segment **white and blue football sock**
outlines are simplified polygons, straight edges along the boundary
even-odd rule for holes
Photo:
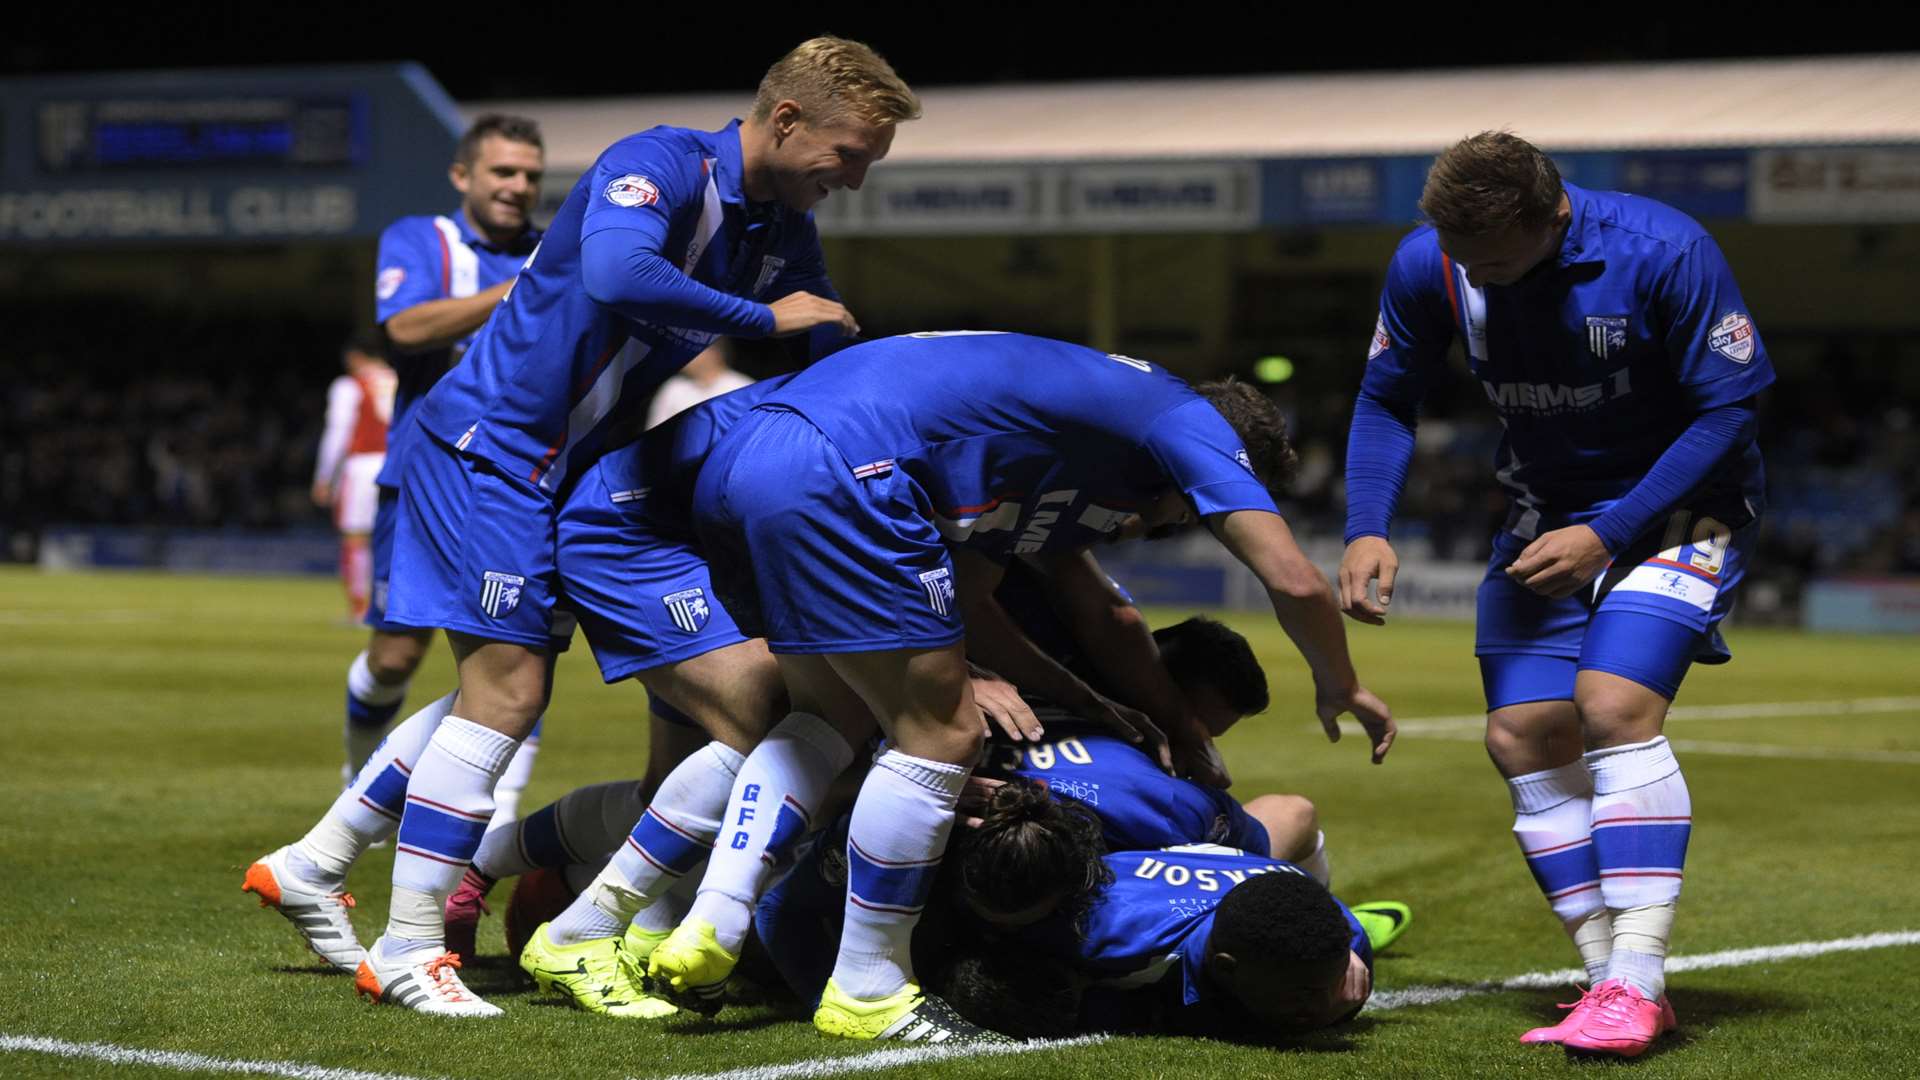
[[[337,891],[343,884],[350,867],[367,848],[392,836],[401,819],[407,786],[415,764],[452,706],[457,694],[451,692],[424,707],[394,729],[316,825],[290,849],[294,871],[310,882]]]
[[[392,686],[379,683],[370,670],[367,651],[362,650],[351,663],[348,670],[345,721],[343,731],[348,777],[358,774],[385,736],[387,727],[403,703],[411,683],[405,680]]]
[[[933,884],[954,820],[954,809],[970,768],[912,756],[890,748],[877,757],[861,788],[853,811],[848,840],[848,888],[845,924],[832,978],[839,990],[857,1000],[880,1000],[894,995],[912,981],[910,939]]]
[[[517,746],[517,739],[451,714],[443,720],[414,769],[397,838],[393,878],[394,885],[387,931],[381,940],[383,958],[391,961],[409,953],[444,949],[444,902],[457,886],[479,846],[493,809],[493,789]]]
[[[737,956],[751,924],[753,907],[812,825],[813,815],[834,780],[852,762],[853,750],[838,731],[817,715],[795,712],[784,718],[746,758],[726,802],[721,841],[716,844],[688,917],[704,920],[713,926],[717,943]]]
[[[1591,829],[1593,810],[1593,780],[1584,760],[1508,779],[1515,816],[1513,832],[1534,879],[1578,949],[1591,981],[1603,980],[1612,945]]]
[[[743,762],[743,756],[719,742],[709,742],[670,772],[624,841],[588,887],[550,927],[548,936],[559,946],[623,933],[636,914],[670,890],[679,879],[695,872],[711,850],[730,791]]]
[[[1691,828],[1691,798],[1680,768],[1664,735],[1649,741],[1591,751],[1585,757],[1594,781],[1592,835],[1606,906],[1611,911],[1613,948],[1607,978],[1626,980],[1651,1000],[1664,993],[1664,967]]]

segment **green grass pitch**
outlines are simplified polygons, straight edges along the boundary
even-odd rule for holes
[[[499,1022],[443,1021],[366,1005],[238,887],[248,861],[303,832],[337,791],[343,670],[365,635],[338,623],[338,591],[327,581],[4,571],[0,588],[0,1035],[419,1077],[656,1077],[862,1056],[872,1048],[826,1042],[785,1012],[735,1007],[712,1021],[616,1024],[564,1009],[538,997],[503,956],[498,918],[485,921],[471,984],[508,1011]],[[1920,928],[1920,703],[1850,713],[1677,717],[1668,728],[1687,770],[1697,819],[1674,949],[1681,956]],[[1269,666],[1275,705],[1224,740],[1239,796],[1297,790],[1319,804],[1341,896],[1402,899],[1415,907],[1415,927],[1378,962],[1378,989],[1462,985],[1573,966],[1574,957],[1514,850],[1506,794],[1470,729],[1408,732],[1383,766],[1369,766],[1359,737],[1329,747],[1313,719],[1307,676],[1271,619],[1229,613]],[[1920,1077],[1920,946],[1906,945],[1676,973],[1670,983],[1682,1030],[1629,1068],[1642,1077]],[[903,1067],[871,1075],[1101,1077],[1475,1077],[1591,1075],[1556,1051],[1517,1046],[1518,1032],[1553,1015],[1564,991],[1514,990],[1371,1013],[1341,1033],[1278,1049],[1170,1039],[1116,1039],[1098,1045]],[[1735,628],[1733,664],[1692,673],[1682,707],[1920,696],[1920,651],[1913,640]],[[527,810],[581,783],[641,774],[645,750],[644,695],[635,684],[604,688],[581,641],[562,665]],[[1469,628],[1452,624],[1348,625],[1362,678],[1404,719],[1476,714],[1480,704]],[[0,1077],[190,1076],[153,1058],[122,1064],[0,1048]],[[356,924],[370,941],[384,918],[391,849],[380,849],[355,869]],[[443,646],[415,682],[414,705],[452,685]]]

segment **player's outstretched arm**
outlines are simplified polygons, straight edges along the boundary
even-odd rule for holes
[[[1039,564],[1048,581],[1049,596],[1091,665],[1120,699],[1145,711],[1169,740],[1176,772],[1219,789],[1229,787],[1232,779],[1210,736],[1161,660],[1152,633],[1135,604],[1115,587],[1091,552],[1083,549],[1045,558]]]
[[[1385,536],[1405,482],[1414,451],[1415,410],[1410,404],[1389,402],[1363,388],[1357,398],[1349,437],[1346,473],[1348,507],[1345,535],[1349,545],[1341,564],[1338,583],[1340,608],[1351,618],[1373,625],[1383,625],[1388,612],[1398,567],[1397,557]],[[1377,582],[1378,600],[1371,594],[1368,587]]]
[[[1166,768],[1172,768],[1165,734],[1143,713],[1105,698],[1034,644],[992,596],[1004,573],[1001,567],[985,556],[964,547],[952,547],[956,593],[964,615],[969,655],[1025,692],[1044,697],[1081,717],[1099,722],[1138,745]],[[1045,735],[1037,728],[1026,737],[1035,740]]]
[[[485,323],[511,288],[514,280],[510,278],[472,296],[428,300],[397,312],[387,319],[384,326],[390,343],[396,351],[403,353],[428,351],[447,347],[463,339]]]
[[[1344,628],[1331,586],[1295,542],[1288,526],[1279,515],[1264,511],[1246,510],[1208,517],[1207,524],[1226,547],[1257,576],[1267,591],[1278,621],[1307,663],[1315,681],[1316,711],[1331,742],[1340,739],[1338,716],[1351,711],[1368,734],[1373,762],[1379,763],[1390,749],[1396,732],[1387,705],[1360,684],[1348,652]]]

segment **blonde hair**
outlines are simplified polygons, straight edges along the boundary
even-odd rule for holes
[[[791,99],[799,104],[809,124],[828,126],[856,120],[878,127],[920,118],[922,108],[916,95],[881,56],[865,44],[825,34],[801,43],[773,65],[761,80],[751,118],[764,122],[779,102]]]

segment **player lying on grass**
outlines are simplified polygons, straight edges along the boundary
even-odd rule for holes
[[[1371,914],[1346,909],[1303,870],[1286,862],[1211,845],[1099,856],[1101,826],[1084,806],[1050,798],[1040,784],[1018,779],[985,792],[968,827],[955,831],[926,914],[912,938],[913,962],[962,1017],[981,1027],[1023,1037],[1052,1037],[1093,1030],[1168,1031],[1261,1041],[1351,1018],[1370,991],[1372,957],[1409,925],[1405,905],[1376,903]],[[803,1002],[816,1003],[832,970],[847,874],[845,817],[810,843],[793,872],[772,888],[756,910],[756,937],[788,986]],[[1268,873],[1298,879],[1283,885],[1256,885],[1227,909],[1218,929],[1211,911],[1223,896]]]
[[[1102,860],[1111,882],[1078,916],[1062,911],[991,941],[972,934],[946,955],[938,982],[954,1008],[975,1023],[1027,1037],[1057,1036],[1088,1031],[1156,1031],[1263,1042],[1342,1023],[1355,1015],[1371,992],[1374,955],[1398,930],[1372,941],[1360,919],[1306,872],[1292,863],[1209,845],[1152,852],[1115,852]]]
[[[1078,926],[1091,903],[1095,919],[1140,921],[1134,908],[1168,907],[1172,894],[1142,899],[1131,883],[1112,896],[1089,891],[1076,852],[1074,818],[1046,820],[1033,811],[1040,793],[1093,815],[1103,848],[1140,851],[1230,837],[1255,849],[1229,855],[1251,862],[1207,865],[1197,879],[1201,901],[1222,883],[1282,865],[1315,879],[1324,906],[1328,867],[1312,804],[1300,796],[1262,796],[1243,808],[1223,792],[1161,773],[1139,748],[1095,730],[1042,700],[1032,700],[1035,714],[1048,726],[1050,742],[994,741],[960,805],[963,818],[976,828],[957,830],[933,893],[937,899],[911,941],[916,969],[928,971],[935,994],[956,986],[975,995],[955,1009],[986,1029],[1021,1035],[1059,1034],[1071,1027],[1078,1010],[1055,1017],[1055,1032],[1015,1020],[1021,1011],[982,1008],[999,935],[1044,919],[1057,929]],[[1287,964],[1253,970],[1235,985],[1258,989],[1253,1022],[1220,994],[1207,1007],[1172,1009],[1154,1023],[1252,1037],[1282,1018],[1295,1027],[1320,1027],[1351,1014],[1366,993],[1360,971],[1411,922],[1406,905],[1383,901],[1347,911],[1338,942],[1357,929],[1368,943],[1335,980],[1299,936],[1285,939],[1296,952],[1262,952],[1263,959],[1293,955]],[[756,911],[755,927],[774,964],[802,1000],[815,1000],[826,982],[840,925],[836,901],[847,880],[843,818],[763,900]],[[1165,663],[1190,699],[1214,705],[1204,716],[1216,735],[1265,705],[1265,677],[1244,638],[1212,620],[1195,619],[1155,632]],[[1109,939],[1057,960],[1077,962],[1104,979],[1135,957]],[[1143,1026],[1116,1009],[1153,1010],[1152,994],[1124,999],[1107,994],[1082,1027]],[[1315,906],[1297,892],[1262,909],[1295,915]],[[1177,890],[1195,878],[1184,864],[1170,871],[1163,883]],[[1192,926],[1184,922],[1157,929],[1159,939],[1184,941]],[[1295,853],[1312,861],[1312,870],[1265,857],[1268,851]],[[1183,1003],[1190,1006],[1209,995],[1204,987]],[[1289,998],[1275,999],[1276,986],[1291,987]]]

